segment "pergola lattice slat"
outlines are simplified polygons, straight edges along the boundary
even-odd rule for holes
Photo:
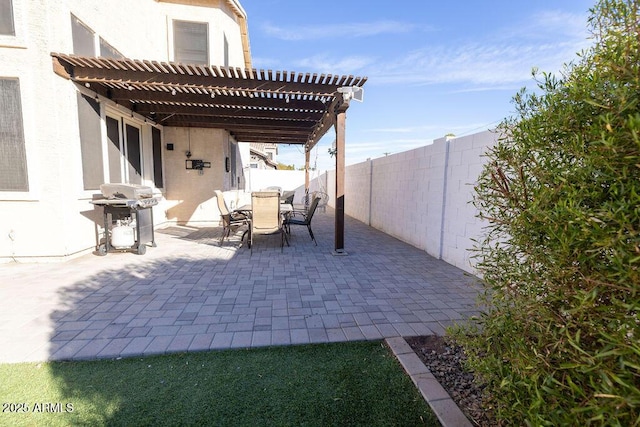
[[[309,151],[331,126],[332,109],[340,103],[342,96],[336,89],[343,86],[363,86],[367,78],[341,75],[233,68],[192,64],[171,63],[147,60],[89,57],[52,53],[55,72],[79,84],[87,85],[100,95],[124,106],[154,122],[166,126],[221,128],[228,130],[238,141],[304,144]]]

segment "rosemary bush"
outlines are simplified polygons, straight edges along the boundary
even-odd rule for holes
[[[470,355],[472,368],[487,379],[497,417],[510,425],[640,425],[640,41],[639,2],[635,0],[600,0],[591,11],[590,22],[594,45],[565,67],[560,78],[549,74],[536,75],[539,89],[536,94],[522,90],[513,98],[518,114],[500,124],[501,139],[490,153],[476,188],[475,204],[489,224],[484,237],[476,243],[475,255],[484,278],[486,310],[477,329],[471,327],[458,336]]]

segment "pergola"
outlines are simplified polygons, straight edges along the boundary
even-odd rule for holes
[[[305,145],[305,187],[308,192],[310,152],[331,127],[336,127],[336,172],[335,253],[344,254],[344,158],[346,113],[353,91],[362,88],[367,77],[346,76],[221,67],[196,64],[183,64],[144,60],[91,57],[52,53],[54,70],[58,75],[89,88],[101,96],[117,103],[144,117],[151,122],[163,126],[213,128],[225,129],[239,142],[254,142]]]

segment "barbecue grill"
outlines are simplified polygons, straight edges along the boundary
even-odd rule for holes
[[[104,227],[104,242],[99,244],[97,253],[102,256],[112,251],[132,251],[140,255],[146,254],[146,244],[150,243],[156,248],[153,225],[153,211],[152,207],[158,204],[158,199],[154,197],[150,187],[132,184],[114,183],[100,185],[103,198],[90,201],[95,205],[103,207]]]

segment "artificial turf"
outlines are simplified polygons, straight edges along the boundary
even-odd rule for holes
[[[0,364],[0,425],[39,425],[56,426],[79,425],[137,425],[296,426],[378,426],[396,426],[439,425],[438,421],[388,348],[378,341],[187,353],[113,360],[9,364]]]

